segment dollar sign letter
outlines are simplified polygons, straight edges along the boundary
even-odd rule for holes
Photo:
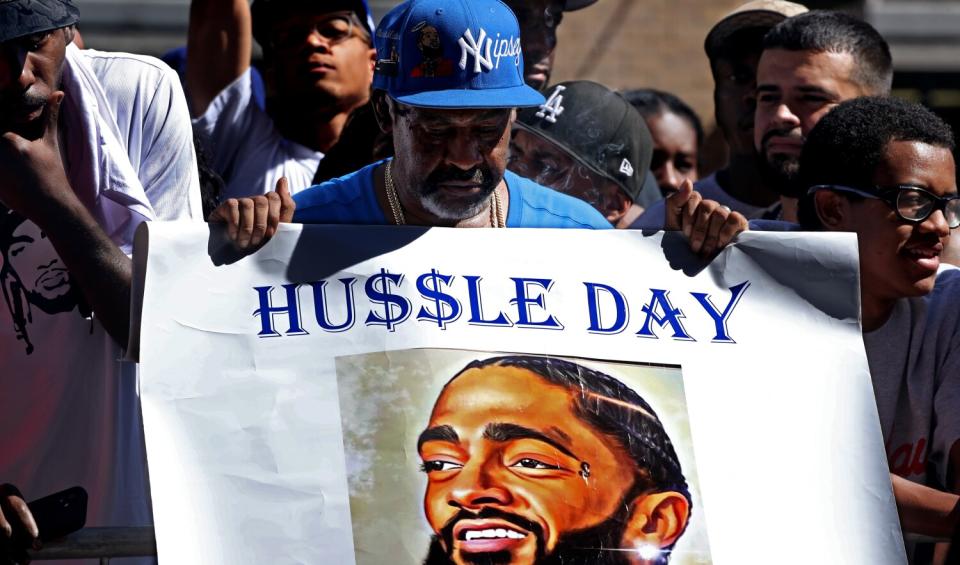
[[[366,325],[378,325],[385,326],[388,331],[394,331],[396,326],[402,323],[408,318],[411,308],[410,302],[402,296],[390,292],[391,284],[400,287],[404,275],[390,273],[384,269],[380,269],[380,274],[370,277],[365,284],[365,291],[371,303],[384,307],[382,316],[372,308],[365,321]]]
[[[416,285],[419,292],[425,300],[432,302],[436,309],[432,312],[425,306],[420,308],[417,319],[435,322],[440,329],[445,329],[446,324],[456,321],[462,312],[461,304],[452,296],[441,291],[441,284],[449,287],[455,277],[441,274],[433,268],[430,273],[425,273],[418,278]]]

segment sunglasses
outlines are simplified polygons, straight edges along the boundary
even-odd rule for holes
[[[276,48],[285,49],[297,47],[309,36],[317,34],[332,46],[340,43],[355,35],[354,31],[357,30],[357,34],[365,36],[364,27],[354,12],[337,12],[328,15],[324,18],[312,21],[290,23],[289,25],[279,25],[275,28],[271,38],[272,45]]]
[[[951,230],[960,227],[960,195],[955,194],[940,197],[923,188],[907,185],[900,185],[889,188],[882,188],[878,187],[872,192],[841,185],[817,185],[810,188],[809,195],[821,189],[826,189],[852,193],[867,198],[878,199],[888,204],[896,213],[901,220],[912,223],[921,223],[931,216],[937,210],[942,211]]]

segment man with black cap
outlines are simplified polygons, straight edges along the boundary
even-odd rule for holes
[[[557,47],[557,30],[565,12],[575,11],[593,4],[598,0],[504,0],[517,17],[519,23],[525,62],[524,75],[526,83],[537,90],[545,90],[551,77]]]
[[[213,166],[226,182],[224,198],[257,195],[272,191],[280,177],[286,177],[294,193],[310,185],[321,159],[337,142],[352,112],[368,102],[375,58],[372,21],[366,0],[327,0],[319,3],[306,0],[255,0],[251,7],[246,0],[194,0],[191,6],[186,83],[196,127]],[[264,78],[268,95],[265,110],[253,101],[253,72],[250,66],[253,37],[262,46],[264,60]]]
[[[514,108],[537,106],[545,102],[543,95],[523,83],[521,46],[517,19],[499,0],[408,0],[392,10],[377,27],[376,45],[379,56],[374,83],[373,104],[381,127],[392,133],[395,158],[377,162],[355,172],[298,193],[293,221],[305,223],[414,225],[460,227],[509,227],[610,228],[609,223],[587,203],[551,190],[505,170]],[[275,231],[278,221],[289,221],[293,202],[283,188],[267,196],[228,200],[213,213],[210,220],[227,222],[229,234],[240,248],[256,246]]]
[[[757,67],[763,48],[763,37],[774,26],[790,17],[807,12],[807,8],[803,5],[783,0],[753,0],[738,7],[719,21],[709,32],[704,45],[715,83],[714,92],[715,119],[729,149],[728,163],[723,169],[698,181],[694,188],[706,198],[750,218],[762,217],[770,207],[778,202],[779,194],[765,182],[762,176],[754,143],[754,117],[756,106],[756,83]],[[659,229],[664,226],[664,203],[659,203],[651,207],[632,228]]]
[[[653,144],[650,133],[642,117],[621,95],[599,84],[588,81],[570,81],[553,86],[546,102],[537,107],[523,109],[518,113],[511,144],[510,169],[541,184],[588,202],[618,228],[626,228],[645,207],[660,199],[660,193],[650,169]]]
[[[0,430],[0,480],[16,484],[27,498],[37,498],[77,484],[90,492],[87,525],[140,525],[150,523],[134,365],[120,362],[128,335],[133,234],[139,223],[152,220],[200,219],[199,188],[188,113],[179,81],[171,69],[158,60],[132,55],[79,50],[72,42],[79,12],[71,0],[7,0],[0,2],[0,253],[0,279],[5,305],[0,307]],[[11,531],[29,544],[37,536],[36,525],[20,512],[23,499],[13,487],[0,487],[0,548],[8,548]]]

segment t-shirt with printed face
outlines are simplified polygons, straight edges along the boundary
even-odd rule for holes
[[[293,221],[299,223],[383,225],[388,223],[375,195],[373,172],[385,161],[380,161],[343,177],[310,188],[294,196],[297,206]],[[506,170],[504,176],[509,192],[509,202],[506,227],[611,229],[611,225],[603,216],[587,203],[542,186]]]
[[[151,524],[149,492],[143,445],[136,364],[123,361],[123,350],[85,306],[81,291],[45,233],[35,223],[3,208],[0,217],[0,341],[0,426],[5,431],[0,446],[0,481],[15,484],[29,501],[78,485],[88,492],[87,526],[139,526]],[[135,227],[146,219],[173,220],[200,219],[199,187],[186,102],[174,71],[158,60],[134,55],[81,51],[69,46],[62,85],[66,95],[59,120],[66,133],[63,142],[66,173],[73,190],[117,247],[129,254]]]

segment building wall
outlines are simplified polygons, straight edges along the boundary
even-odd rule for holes
[[[559,29],[558,51],[553,82],[577,79],[592,80],[616,89],[651,87],[673,92],[689,103],[701,117],[708,130],[713,126],[712,80],[703,46],[705,36],[715,23],[743,0],[600,0],[595,4],[580,11],[567,13]]]

